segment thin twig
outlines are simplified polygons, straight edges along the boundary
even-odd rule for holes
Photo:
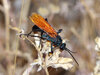
[[[16,60],[18,51],[19,45],[19,38],[17,36],[16,41],[16,52],[14,62],[14,68],[13,75],[15,75],[16,65]],[[21,1],[23,1],[22,4],[21,10],[20,19],[18,27],[19,28],[21,24],[22,16],[24,3],[24,0]]]
[[[46,60],[48,60],[48,54],[46,54],[46,59],[45,57],[44,67],[46,74],[46,75],[50,75],[49,74],[46,64],[47,61]]]
[[[5,13],[4,11],[4,7],[0,5],[0,10]]]
[[[45,66],[46,75],[50,75],[49,74],[47,67]]]
[[[96,17],[95,15],[94,12],[91,11],[87,5],[84,0],[80,0],[81,4],[82,3],[86,10],[88,14],[91,18],[93,21]]]
[[[9,48],[10,46],[9,47],[10,43],[10,40],[9,42],[10,38],[10,31],[9,26],[8,26],[10,22],[9,19],[9,7],[8,0],[3,0],[4,9],[5,13],[5,18],[6,30],[6,42],[5,40],[6,46],[6,50],[7,50],[11,49]]]
[[[29,39],[27,37],[26,38],[29,42],[31,42],[33,46],[33,44],[38,52],[39,56],[41,58],[43,65],[41,65],[42,67],[45,71],[46,72],[46,75],[49,75],[49,73],[47,67],[46,67],[46,61],[43,62],[43,56],[42,56],[42,53],[40,51],[41,48],[39,48]],[[46,57],[45,60],[46,60]],[[44,65],[44,66],[43,66]]]

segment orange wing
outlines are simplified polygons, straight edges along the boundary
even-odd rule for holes
[[[43,30],[50,36],[54,38],[57,36],[57,32],[50,26],[52,25],[49,25],[47,21],[41,16],[39,14],[33,13],[31,17],[30,15],[30,18],[34,24],[38,26],[39,28]]]

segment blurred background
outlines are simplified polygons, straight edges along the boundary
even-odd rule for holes
[[[57,68],[55,69],[50,67],[49,69],[48,67],[49,73],[51,75],[100,75],[100,40],[99,42],[99,48],[96,46],[98,46],[96,43],[97,42],[100,37],[100,0],[0,0],[0,75],[22,75],[24,71],[29,65],[33,61],[37,58],[37,53],[34,46],[31,45],[27,40],[23,40],[19,38],[16,31],[11,29],[10,26],[23,29],[25,32],[26,33],[30,32],[32,27],[34,24],[30,21],[29,16],[31,16],[33,12],[34,13],[38,13],[45,18],[48,18],[48,21],[56,31],[59,29],[63,29],[63,30],[60,34],[63,39],[66,40],[67,47],[70,49],[70,50],[78,52],[73,54],[79,64],[79,67],[74,67],[71,69],[67,70],[67,71],[61,68]],[[37,72],[37,67],[39,66],[35,66],[30,74],[31,75],[45,75],[45,71],[43,70],[42,70],[39,72]],[[62,53],[64,57],[69,57],[71,58],[66,51],[63,51]],[[96,40],[96,42],[95,42],[95,38]],[[98,39],[96,39],[97,38],[98,36]]]

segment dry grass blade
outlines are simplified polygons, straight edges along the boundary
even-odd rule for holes
[[[8,0],[3,0],[4,9],[5,13],[5,18],[6,30],[6,42],[5,40],[6,46],[6,50],[10,50],[9,46],[10,48],[10,31],[9,26],[10,22],[9,19],[10,21],[9,14],[9,8],[10,6]]]

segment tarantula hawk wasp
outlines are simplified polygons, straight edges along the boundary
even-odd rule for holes
[[[31,21],[35,24],[32,28],[32,31],[30,33],[26,34],[21,34],[24,35],[34,37],[39,37],[40,38],[51,42],[51,53],[53,53],[53,48],[54,50],[53,46],[58,47],[62,50],[64,50],[68,51],[68,52],[72,57],[77,64],[78,66],[79,64],[78,63],[72,54],[74,52],[70,51],[67,47],[66,49],[66,43],[63,43],[62,40],[61,36],[58,34],[61,33],[62,29],[59,29],[57,33],[49,23],[48,25],[48,20],[43,18],[43,17],[38,14],[34,13],[34,14],[31,15],[33,16],[30,16]],[[32,32],[41,32],[41,36],[40,37],[38,36],[31,35]]]

